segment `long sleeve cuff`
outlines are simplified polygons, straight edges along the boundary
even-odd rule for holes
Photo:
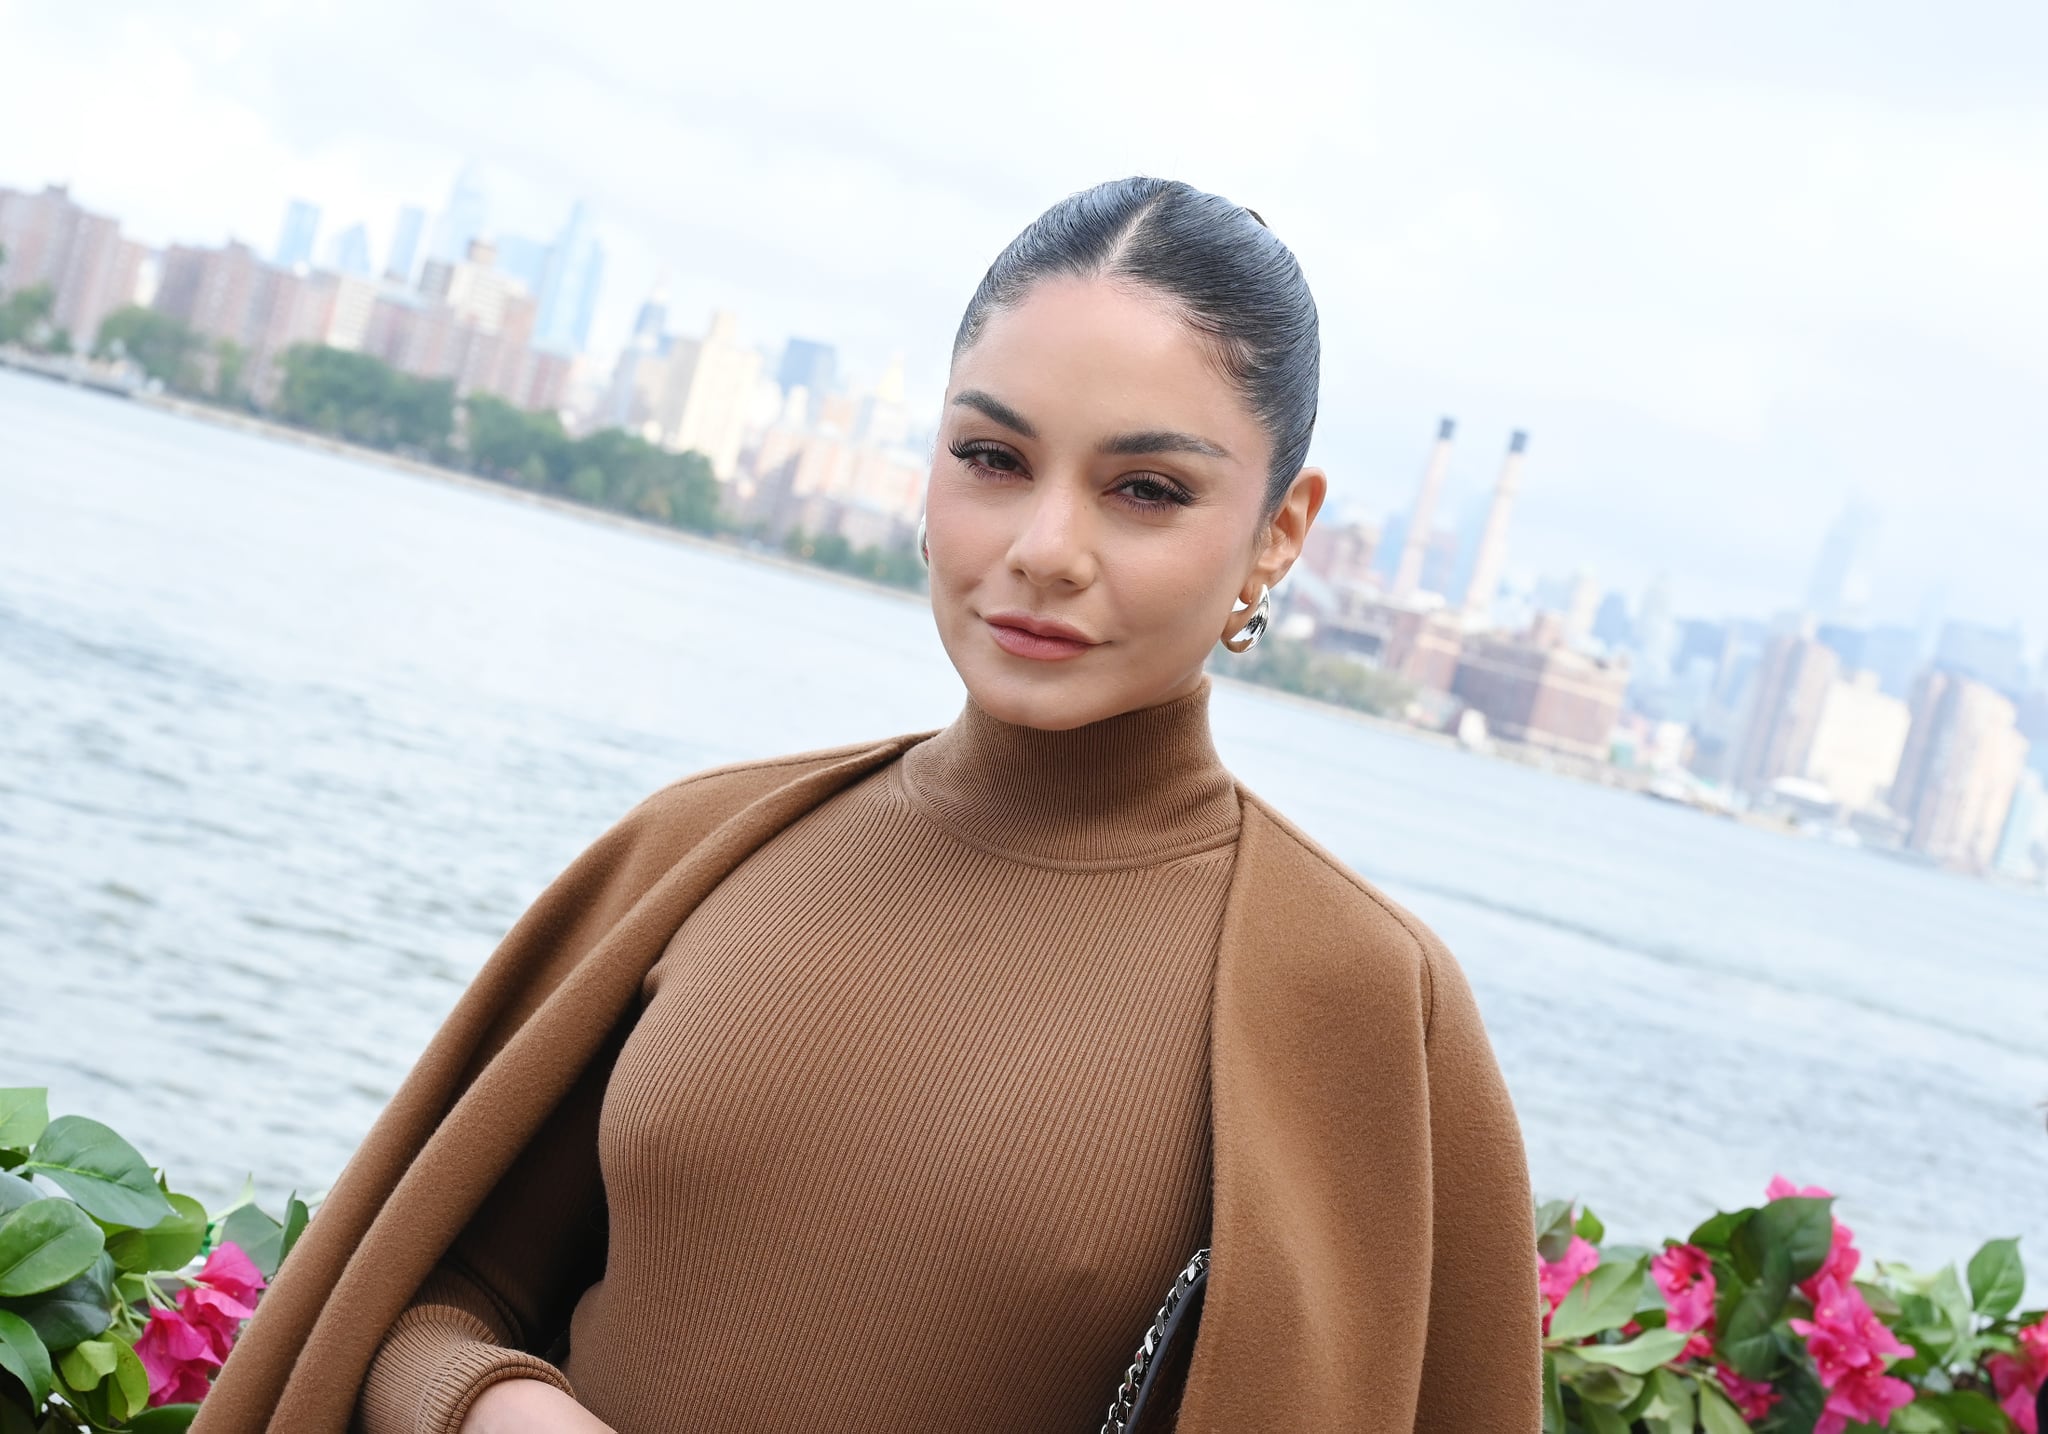
[[[574,1392],[563,1373],[547,1361],[497,1342],[494,1331],[475,1315],[449,1305],[429,1304],[409,1307],[391,1327],[366,1378],[358,1407],[358,1434],[456,1434],[474,1401],[491,1385],[508,1378],[535,1378],[550,1384],[573,1397]]]

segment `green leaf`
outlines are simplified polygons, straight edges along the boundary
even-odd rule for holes
[[[0,1215],[10,1213],[24,1205],[45,1197],[30,1181],[6,1172],[0,1172]]]
[[[42,1134],[48,1123],[46,1088],[0,1088],[0,1149],[29,1151]]]
[[[99,1228],[72,1201],[50,1198],[29,1203],[0,1220],[0,1296],[19,1296],[39,1293],[61,1285],[87,1270],[102,1251],[104,1241]]]
[[[1892,1434],[1959,1434],[1959,1427],[1954,1418],[1944,1410],[1932,1404],[1918,1401],[1895,1410],[1885,1428]]]
[[[1643,1412],[1643,1419],[1656,1434],[1692,1434],[1695,1429],[1694,1398],[1691,1385],[1669,1369],[1658,1369],[1652,1379],[1653,1398]]]
[[[1586,1404],[1581,1406],[1581,1418],[1590,1434],[1629,1434],[1629,1424],[1617,1411],[1600,1404]]]
[[[1717,1213],[1694,1229],[1686,1242],[1711,1251],[1728,1250],[1736,1232],[1758,1213],[1753,1207],[1735,1211]]]
[[[2010,1314],[2018,1304],[2025,1288],[2025,1274],[2016,1239],[1994,1239],[1986,1242],[1969,1261],[1967,1273],[1975,1313],[1986,1318],[1998,1319]]]
[[[1543,1403],[1542,1426],[1543,1434],[1567,1434],[1567,1430],[1556,1364],[1547,1352],[1543,1358],[1542,1375]]]
[[[203,1206],[196,1200],[180,1193],[166,1196],[172,1208],[172,1214],[148,1229],[126,1230],[111,1237],[106,1246],[117,1265],[123,1270],[144,1272],[180,1270],[196,1257],[204,1241],[208,1219]]]
[[[1698,1384],[1699,1416],[1701,1426],[1706,1434],[1747,1434],[1751,1427],[1721,1390],[1703,1378]]]
[[[126,1421],[147,1407],[149,1395],[149,1373],[130,1345],[116,1341],[116,1363],[113,1382],[109,1387],[110,1393],[118,1390],[119,1400],[109,1400],[117,1420]]]
[[[10,1310],[28,1321],[48,1349],[59,1352],[103,1333],[112,1322],[112,1312],[117,1301],[113,1285],[114,1269],[112,1260],[103,1252],[86,1271],[57,1287],[37,1295],[0,1301],[0,1309]]]
[[[1790,1196],[1775,1200],[1763,1207],[1730,1238],[1738,1270],[1747,1279],[1754,1279],[1763,1268],[1765,1252],[1772,1247],[1784,1248],[1788,1257],[1790,1282],[1794,1284],[1809,1278],[1824,1265],[1832,1245],[1832,1198]]]
[[[1599,1344],[1573,1347],[1570,1352],[1575,1356],[1588,1362],[1602,1364],[1633,1374],[1647,1374],[1675,1358],[1688,1342],[1688,1334],[1667,1330],[1647,1331],[1624,1343],[1611,1345]]]
[[[139,1153],[110,1128],[80,1116],[64,1116],[52,1121],[35,1144],[29,1162],[21,1169],[44,1174],[68,1193],[88,1213],[110,1223],[143,1229],[156,1225],[173,1212]]]
[[[1943,1268],[1930,1282],[1927,1296],[1940,1316],[1941,1330],[1923,1330],[1923,1335],[1933,1335],[1934,1349],[1919,1351],[1937,1360],[1946,1360],[1967,1341],[1974,1324],[1974,1313],[1969,1296],[1951,1264]]]
[[[52,1371],[48,1353],[33,1329],[17,1315],[0,1311],[0,1366],[20,1382],[29,1393],[32,1409],[40,1409],[49,1396],[52,1384]]]
[[[1574,1227],[1574,1233],[1596,1245],[1604,1239],[1605,1231],[1604,1223],[1589,1208],[1582,1212]]]
[[[282,1257],[283,1225],[253,1205],[242,1205],[231,1212],[220,1226],[220,1241],[235,1243],[268,1280],[273,1276]]]
[[[1566,1344],[1625,1325],[1635,1313],[1644,1267],[1642,1263],[1602,1264],[1574,1285],[1552,1317],[1548,1339],[1553,1343]]]
[[[1538,1253],[1545,1260],[1555,1262],[1565,1254],[1572,1231],[1572,1201],[1553,1200],[1540,1205],[1535,1214]]]
[[[1743,1286],[1721,1330],[1719,1349],[1725,1359],[1742,1377],[1757,1380],[1770,1378],[1779,1353],[1771,1330],[1784,1311],[1790,1289],[1788,1252],[1783,1246],[1772,1245],[1764,1255],[1764,1266],[1753,1283]]]
[[[1953,1418],[1959,1428],[1974,1431],[2002,1431],[2008,1427],[2000,1410],[1985,1394],[1975,1391],[1955,1391],[1930,1397],[1924,1396],[1919,1403],[1930,1403]]]
[[[307,1204],[298,1198],[295,1192],[288,1198],[281,1238],[279,1264],[288,1256],[310,1221],[310,1210]]]
[[[123,1434],[183,1434],[195,1418],[201,1407],[197,1404],[174,1404],[159,1406],[136,1415]]]
[[[114,1373],[117,1362],[115,1341],[94,1339],[80,1343],[59,1359],[58,1366],[66,1383],[74,1390],[83,1393],[96,1387],[101,1381]]]

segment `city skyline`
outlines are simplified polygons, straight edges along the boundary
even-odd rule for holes
[[[917,43],[898,55],[847,17],[806,13],[767,36],[745,15],[678,18],[616,5],[507,25],[379,9],[280,17],[237,0],[206,0],[179,31],[135,7],[89,20],[4,7],[36,73],[0,100],[0,121],[19,137],[0,183],[61,182],[153,244],[244,238],[268,251],[286,201],[303,195],[385,243],[402,204],[440,208],[452,175],[473,154],[504,184],[502,230],[554,235],[573,199],[590,202],[609,260],[595,346],[613,348],[664,268],[679,327],[696,332],[716,307],[739,312],[745,342],[774,351],[789,334],[832,337],[848,369],[871,378],[900,349],[914,409],[934,408],[957,310],[996,248],[1051,198],[1112,172],[1171,172],[1257,206],[1302,256],[1325,313],[1325,407],[1314,458],[1332,471],[1332,514],[1382,518],[1407,504],[1435,413],[1455,413],[1472,440],[1448,474],[1443,513],[1461,516],[1490,486],[1495,445],[1518,426],[1540,433],[1508,566],[1519,581],[1590,566],[1602,588],[1640,595],[1666,569],[1679,611],[1768,613],[1800,605],[1816,548],[1852,493],[1885,512],[1870,558],[1872,620],[1909,622],[1944,583],[1951,614],[2048,635],[2048,586],[2029,579],[2048,543],[2030,410],[2048,374],[2035,334],[2048,320],[2048,287],[2033,272],[2048,226],[2048,106],[2024,84],[2025,12],[2003,15],[2011,43],[1965,49],[1935,21],[1882,11],[1844,33],[1812,16],[1765,16],[1739,7],[1709,28],[1614,13],[1557,20],[1539,32],[1507,8],[1340,17],[1286,9],[1231,62],[1232,104],[1191,108],[1146,79],[1215,70],[1214,45],[1141,13],[1050,71],[1101,98],[1083,114],[973,99],[1012,75],[952,49],[996,38],[974,17],[916,16]],[[108,98],[94,115],[30,124],[87,88]],[[1000,52],[1028,73],[1049,41],[1004,33]],[[732,61],[677,70],[675,55],[714,52]]]

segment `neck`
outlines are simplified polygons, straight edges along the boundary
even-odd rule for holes
[[[1219,844],[1235,834],[1239,815],[1234,783],[1215,752],[1208,722],[1209,681],[1205,676],[1194,690],[1180,697],[1071,729],[1050,731],[1000,721],[969,698],[960,716],[943,731],[910,751],[903,764],[904,783],[926,814],[974,846],[1027,860],[1079,866],[1128,866],[1154,862]]]

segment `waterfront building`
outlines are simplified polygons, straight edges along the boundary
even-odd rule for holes
[[[1374,571],[1380,536],[1378,526],[1368,521],[1353,521],[1345,523],[1318,523],[1311,528],[1303,549],[1302,562],[1307,569],[1334,587],[1364,590],[1376,587],[1378,580]]]
[[[1911,724],[1911,712],[1905,703],[1882,692],[1876,672],[1862,671],[1829,684],[1821,701],[1802,776],[1823,786],[1846,811],[1876,807],[1888,791],[1897,772]]]
[[[2048,879],[2048,799],[2041,774],[2030,767],[2021,772],[1993,860],[1993,868],[1998,874],[2024,881]]]
[[[411,285],[418,262],[421,243],[424,235],[425,213],[419,206],[405,205],[398,213],[385,272],[387,277],[402,285]]]
[[[136,300],[145,258],[144,247],[123,237],[117,220],[90,212],[74,202],[65,186],[47,185],[39,194],[0,188],[0,246],[6,253],[0,264],[0,295],[44,285],[52,292],[51,324],[70,334],[74,347],[90,348],[106,315]]]
[[[1806,771],[1825,698],[1841,672],[1838,655],[1804,631],[1778,635],[1765,644],[1756,672],[1732,775],[1735,786],[1754,793],[1763,793],[1781,778],[1802,776]]]
[[[1942,626],[1933,657],[1935,665],[1953,673],[1977,680],[2009,696],[2018,696],[2025,686],[2026,660],[2021,633],[2017,626],[2001,629],[1975,622],[1949,621]]]
[[[1497,738],[1538,746],[1597,761],[1607,760],[1628,683],[1628,667],[1576,653],[1565,646],[1563,623],[1557,614],[1541,614],[1524,634],[1481,633],[1465,636],[1450,691],[1485,716],[1489,732]]]
[[[715,312],[704,338],[676,338],[666,358],[643,367],[660,369],[658,394],[649,421],[655,442],[676,452],[695,451],[705,454],[720,482],[730,482],[737,476],[739,455],[762,361],[761,353],[738,343],[737,318],[729,312]]]
[[[814,411],[819,401],[834,389],[837,379],[837,353],[833,345],[792,336],[786,343],[776,373],[776,382],[787,392],[802,388],[807,394],[810,409]]]
[[[1938,668],[1924,673],[1915,683],[1911,704],[1911,724],[1889,805],[1908,823],[1907,845],[1936,861],[1972,872],[1983,872],[1992,864],[2026,760],[2028,743],[2016,728],[2014,703],[1982,682]]]
[[[272,261],[282,268],[311,264],[321,218],[320,207],[308,201],[295,199],[288,202]]]

